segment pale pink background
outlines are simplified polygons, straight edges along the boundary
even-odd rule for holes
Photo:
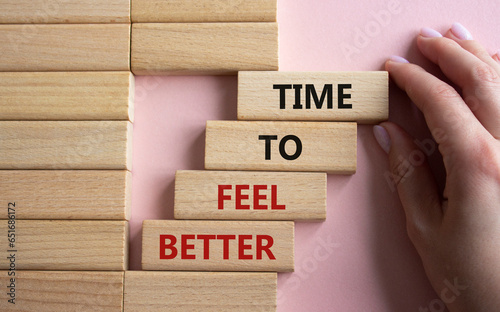
[[[388,169],[387,157],[375,142],[370,126],[358,126],[358,170],[354,176],[328,176],[328,214],[325,223],[296,223],[295,256],[295,273],[279,274],[278,289],[278,311],[418,311],[437,297],[427,281],[416,253],[406,235],[403,212],[397,194],[392,192],[383,175]],[[499,47],[500,9],[495,1],[372,1],[360,0],[338,1],[292,1],[278,0],[278,17],[280,32],[280,64],[283,71],[381,70],[385,59],[392,54],[401,55],[434,72],[435,68],[418,53],[414,37],[422,26],[432,27],[444,33],[454,21],[461,21],[493,54]],[[207,77],[136,77],[136,107],[134,133],[133,189],[131,229],[131,269],[140,269],[141,243],[141,224],[143,219],[169,219],[173,217],[174,174],[177,169],[204,169],[204,122],[211,119],[236,119],[237,77]],[[404,95],[391,84],[390,101],[390,119],[399,123],[421,140],[430,137],[421,116]],[[399,3],[399,13],[387,13],[381,21],[375,16],[383,10],[387,12],[391,2]],[[344,45],[359,49],[349,57],[341,50]],[[433,168],[439,168],[440,158],[434,153],[431,157]],[[368,34],[364,41],[356,40],[356,29]]]

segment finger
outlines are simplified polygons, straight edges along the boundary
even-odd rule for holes
[[[427,162],[425,153],[414,143],[414,141],[405,131],[395,124],[390,122],[385,122],[378,126],[374,126],[374,133],[377,140],[384,150],[388,151],[390,166],[390,174],[393,185],[397,190],[406,215],[408,232],[410,237],[418,249],[419,240],[426,237],[428,233],[439,226],[443,217],[443,213],[441,207],[441,200],[438,194],[438,188]]]
[[[423,113],[429,128],[436,141],[439,145],[445,160],[453,160],[453,158],[462,154],[468,147],[468,142],[472,142],[476,133],[484,130],[460,96],[452,87],[425,71],[419,66],[412,64],[398,62],[396,58],[393,58],[386,62],[386,68],[397,85],[405,91],[412,100]]]
[[[433,37],[431,38],[420,35],[417,42],[420,49],[424,55],[439,66],[447,77],[462,88],[464,100],[485,128],[496,138],[500,138],[500,124],[497,122],[500,117],[500,75],[494,68],[463,48],[456,42],[448,38]],[[492,58],[488,56],[491,62],[493,62]]]
[[[491,66],[500,74],[500,66],[480,43],[472,39],[472,35],[459,23],[454,23],[452,27],[447,31],[444,37],[451,39],[458,43],[461,47],[469,52],[474,55],[481,60]]]

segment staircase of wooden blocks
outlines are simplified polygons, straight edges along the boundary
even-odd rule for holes
[[[276,311],[277,272],[294,271],[294,221],[321,221],[326,219],[326,173],[353,174],[356,169],[356,123],[375,123],[388,118],[387,72],[352,72],[306,73],[278,72],[278,29],[276,21],[276,0],[235,1],[183,0],[87,0],[63,3],[39,0],[5,0],[0,3],[0,39],[8,44],[0,45],[0,150],[7,151],[0,155],[0,197],[5,207],[0,211],[1,229],[6,238],[0,250],[0,283],[9,290],[0,295],[0,311],[53,311]],[[205,171],[177,171],[175,184],[175,220],[146,220],[143,225],[142,271],[128,271],[128,221],[130,217],[131,153],[134,78],[130,71],[137,75],[162,74],[238,74],[238,121],[207,121]]]

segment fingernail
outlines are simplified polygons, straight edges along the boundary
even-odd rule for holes
[[[457,22],[456,22],[452,24],[451,31],[458,39],[465,40],[472,40],[472,36],[470,32],[461,24]]]
[[[433,38],[438,37],[442,37],[442,36],[439,32],[435,30],[430,28],[425,27],[420,30],[420,35],[422,35],[424,37]]]
[[[404,58],[399,56],[393,55],[394,56],[390,56],[389,60],[392,61],[400,63],[409,63],[409,61]]]
[[[500,50],[499,50],[492,56],[495,58],[499,61],[500,61]]]
[[[390,148],[391,144],[391,140],[389,135],[386,130],[382,126],[376,125],[373,128],[373,132],[377,142],[386,153],[389,153]]]

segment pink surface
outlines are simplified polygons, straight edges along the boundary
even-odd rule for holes
[[[328,176],[328,207],[327,220],[322,223],[296,223],[295,256],[296,273],[279,274],[278,289],[278,311],[416,311],[427,306],[437,297],[428,283],[416,253],[406,235],[403,212],[397,195],[383,177],[388,169],[387,158],[374,140],[370,126],[358,126],[358,170],[354,176]],[[462,22],[492,53],[500,47],[497,31],[500,27],[500,9],[494,1],[441,1],[437,2],[403,1],[301,1],[279,0],[278,19],[280,26],[280,63],[282,71],[381,70],[385,59],[392,54],[401,55],[435,72],[435,67],[423,59],[415,47],[415,36],[422,26],[432,27],[443,33],[455,21]],[[140,269],[141,243],[141,224],[143,219],[168,219],[173,218],[174,174],[177,169],[203,169],[205,121],[212,119],[236,119],[236,77],[208,77],[136,77],[136,108],[134,130],[133,188],[131,230],[131,269]],[[390,101],[390,119],[399,123],[420,140],[430,137],[422,117],[405,96],[391,84]],[[439,154],[432,153],[431,158],[433,168],[440,168]],[[350,54],[344,51],[351,48]]]

